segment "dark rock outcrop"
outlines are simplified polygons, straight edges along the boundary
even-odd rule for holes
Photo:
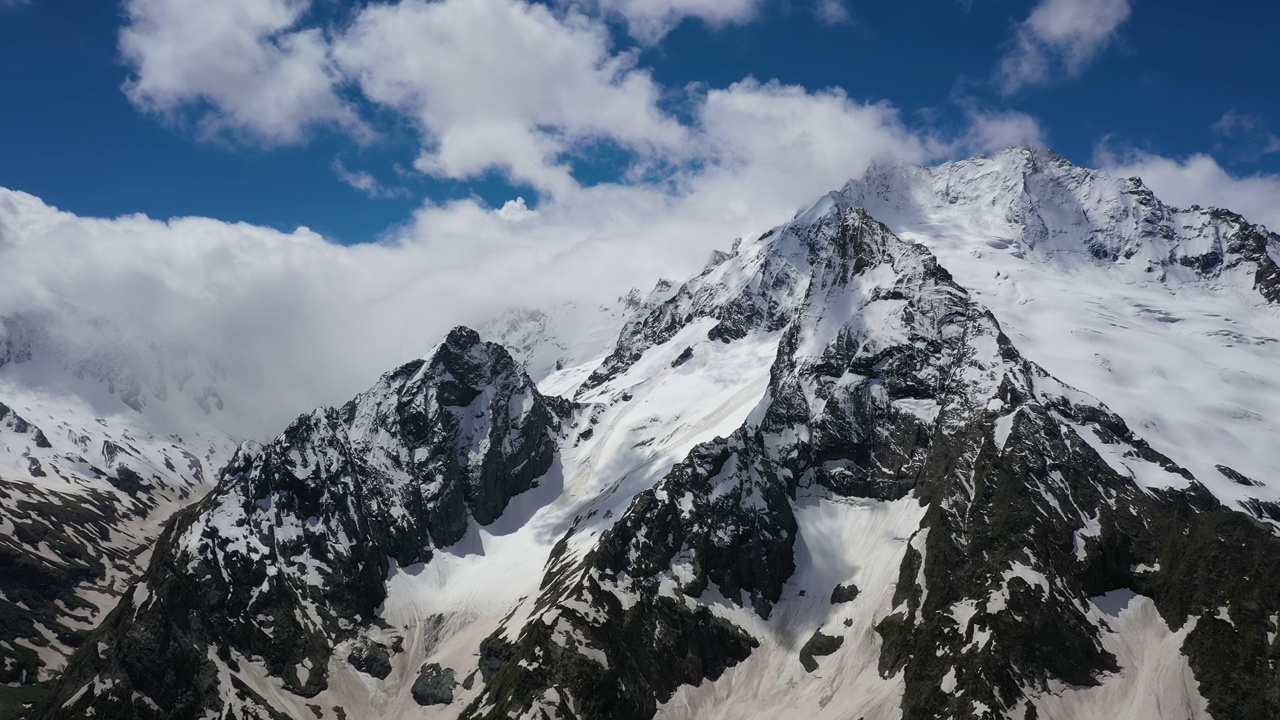
[[[443,668],[438,664],[432,663],[423,665],[411,689],[414,700],[419,704],[424,706],[437,705],[447,705],[453,702],[454,697],[455,675],[452,669]]]

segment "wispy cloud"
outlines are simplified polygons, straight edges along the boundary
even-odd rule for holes
[[[622,19],[626,24],[630,35],[643,43],[655,44],[674,28],[687,19],[697,20],[713,27],[721,27],[749,22],[757,18],[765,0],[556,0],[560,6],[577,9],[584,9],[596,15]]]
[[[1030,86],[1048,83],[1059,73],[1072,77],[1077,76],[1114,41],[1118,29],[1131,15],[1131,0],[1041,0],[1026,19],[1017,25],[1009,49],[996,68],[994,79],[1002,93],[1011,94]]]
[[[381,183],[371,174],[366,171],[352,170],[346,167],[341,158],[335,158],[332,164],[332,168],[340,181],[372,198],[404,197],[408,195],[407,189],[400,187],[386,186]]]
[[[1266,155],[1280,152],[1280,137],[1269,131],[1263,118],[1258,115],[1241,113],[1233,109],[1227,112],[1211,125],[1210,130],[1218,138],[1217,149],[1233,152],[1242,160],[1254,161]]]
[[[970,109],[967,113],[969,124],[968,132],[959,140],[963,151],[988,153],[1014,146],[1028,146],[1042,147],[1046,146],[1046,133],[1039,120],[1031,115],[1018,111],[1005,110],[997,111]]]
[[[814,12],[819,21],[827,25],[843,25],[852,24],[853,18],[845,0],[817,0],[814,8]]]
[[[1211,125],[1210,130],[1216,134],[1226,136],[1233,136],[1245,132],[1255,132],[1262,126],[1261,116],[1242,114],[1233,109],[1223,114],[1220,118]]]

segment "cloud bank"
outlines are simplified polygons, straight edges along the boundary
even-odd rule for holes
[[[232,142],[299,144],[323,127],[367,138],[372,132],[357,111],[357,98],[411,122],[420,131],[419,171],[467,180],[495,170],[538,191],[537,203],[513,197],[496,211],[476,198],[424,205],[377,242],[344,248],[302,227],[292,233],[201,218],[84,218],[64,213],[20,192],[0,192],[0,314],[31,311],[65,302],[113,322],[128,335],[193,346],[224,364],[239,391],[237,416],[253,433],[278,429],[299,409],[343,401],[395,365],[421,354],[454,323],[474,324],[512,306],[609,299],[664,275],[687,276],[737,237],[766,229],[878,159],[921,162],[948,152],[950,144],[908,129],[893,105],[857,102],[838,90],[817,91],[749,78],[724,88],[681,88],[681,117],[663,110],[665,94],[631,53],[614,51],[601,21],[511,0],[442,0],[365,6],[342,28],[309,28],[306,2],[236,0],[241,11],[203,33],[183,11],[202,12],[188,0],[131,0],[121,41],[135,73],[125,90],[138,106]],[[625,150],[627,164],[613,181],[584,184],[570,171],[572,155],[595,142]],[[332,170],[353,188],[376,196],[394,191],[338,160]]]
[[[584,7],[595,14],[619,18],[626,22],[630,35],[647,45],[655,43],[685,20],[696,20],[715,28],[748,22],[756,17],[765,0],[590,0],[570,2],[566,0],[561,5]]]
[[[343,132],[359,143],[376,140],[369,113],[386,113],[413,126],[421,138],[414,167],[423,173],[466,181],[494,171],[534,190],[494,208],[475,198],[424,205],[375,243],[341,247],[304,228],[289,232],[200,218],[86,218],[59,211],[21,192],[0,191],[0,315],[70,304],[109,320],[130,335],[191,346],[224,364],[237,392],[228,415],[247,436],[279,430],[298,410],[346,400],[391,367],[420,355],[455,323],[476,324],[511,306],[604,301],[663,276],[685,277],[737,237],[764,231],[879,160],[919,163],[1046,140],[1037,120],[1020,112],[967,107],[965,126],[945,132],[908,127],[893,104],[857,101],[839,89],[817,90],[750,78],[722,87],[663,88],[630,50],[617,49],[602,18],[617,14],[641,38],[656,37],[687,17],[714,24],[745,21],[759,10],[756,2],[604,1],[552,8],[514,0],[410,0],[362,5],[338,23],[320,21],[308,0],[229,0],[213,9],[198,0],[128,0],[120,47],[132,73],[124,90],[139,109],[194,128],[207,138],[269,146],[303,143],[316,132]],[[1106,160],[1119,171],[1143,173],[1162,196],[1228,205],[1270,225],[1280,190],[1273,178],[1234,179],[1205,157],[1182,162],[1134,155]],[[1026,31],[1072,66],[1086,61],[1112,30],[1087,32],[1076,51],[1056,28],[1081,24],[1047,0],[1027,20]],[[602,145],[624,158],[615,178],[587,184],[572,172],[574,158]],[[373,196],[397,192],[338,160],[332,168],[346,183]]]

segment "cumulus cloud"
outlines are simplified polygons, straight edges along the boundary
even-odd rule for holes
[[[607,27],[572,13],[562,20],[544,6],[512,0],[406,0],[396,4],[368,6],[334,44],[333,55],[355,80],[367,98],[413,118],[428,142],[414,165],[423,172],[450,178],[470,178],[497,167],[513,178],[552,195],[568,191],[574,185],[563,154],[581,144],[605,138],[644,155],[675,150],[685,141],[684,129],[657,108],[661,90],[646,71],[636,68],[634,53],[611,54]]]
[[[209,139],[228,135],[269,146],[298,142],[312,128],[329,124],[366,139],[372,134],[353,107],[338,95],[339,72],[330,58],[328,41],[320,29],[299,26],[311,6],[309,0],[229,0],[213,3],[196,0],[125,0],[124,10],[127,21],[119,36],[120,51],[133,72],[123,88],[135,106],[181,123],[192,120],[201,134]]]
[[[502,207],[495,211],[498,216],[507,221],[512,222],[517,222],[535,216],[537,212],[527,207],[524,197],[518,197],[514,199],[506,201]]]
[[[497,170],[516,183],[532,186],[543,199],[569,195],[578,188],[570,166],[575,154],[600,143],[625,151],[633,177],[647,176],[647,169],[716,161],[740,162],[736,155],[758,153],[795,142],[796,132],[849,133],[880,122],[895,131],[883,153],[896,152],[906,135],[890,107],[879,105],[858,106],[838,91],[812,93],[748,81],[728,90],[697,91],[688,99],[699,112],[693,126],[664,112],[662,100],[674,92],[657,84],[648,70],[637,66],[638,52],[613,49],[607,24],[572,7],[557,13],[547,6],[516,0],[411,0],[360,7],[340,30],[306,29],[310,0],[232,0],[240,11],[213,13],[230,19],[204,22],[208,10],[191,9],[192,0],[129,0],[129,22],[120,39],[136,74],[126,90],[139,106],[173,115],[195,111],[212,134],[240,133],[275,142],[301,142],[310,128],[329,123],[367,134],[368,128],[338,92],[341,88],[413,122],[422,137],[422,150],[412,165],[422,173],[464,181]],[[603,1],[590,6],[598,13],[618,13],[636,23],[694,16],[713,23],[744,19],[755,11],[756,2]],[[373,178],[338,165],[334,169],[345,183],[375,195],[386,193]],[[803,157],[821,167],[869,152],[860,149]],[[741,127],[719,120],[726,112],[741,113]]]
[[[1131,16],[1131,0],[1041,0],[1026,19],[1017,25],[1010,47],[996,69],[995,81],[1004,93],[1011,94],[1029,86],[1048,83],[1059,70],[1070,76],[1076,76],[1112,43],[1119,27]]]
[[[421,133],[424,148],[413,165],[422,173],[463,180],[496,169],[547,194],[563,193],[573,185],[565,154],[592,141],[607,140],[641,156],[674,152],[685,140],[684,128],[659,110],[661,91],[648,72],[635,67],[636,52],[612,52],[608,27],[570,8],[559,16],[546,6],[519,0],[404,0],[359,7],[339,31],[311,26],[312,0],[230,0],[213,4],[195,0],[125,0],[127,23],[120,33],[121,53],[133,72],[124,89],[137,107],[179,122],[193,120],[203,137],[242,140],[268,145],[299,143],[318,127],[335,127],[366,141],[374,134],[348,94],[410,118]],[[629,18],[668,18],[678,11],[727,19],[738,14],[719,1],[707,5],[639,2],[602,5],[601,12],[626,12]]]
[[[699,121],[702,145],[721,167],[749,172],[761,167],[784,174],[786,182],[794,182],[805,176],[814,178],[805,185],[815,182],[829,185],[865,168],[871,160],[886,157],[917,161],[938,153],[942,146],[907,129],[895,108],[890,103],[855,103],[839,88],[810,93],[802,87],[747,79],[722,90],[708,91],[700,110]]]
[[[1252,222],[1265,225],[1273,231],[1280,231],[1280,175],[1273,174],[1233,175],[1224,168],[1210,155],[1199,153],[1181,160],[1139,151],[1115,152],[1104,146],[1099,147],[1094,159],[1096,164],[1114,174],[1126,177],[1138,176],[1165,202],[1182,207],[1197,205],[1228,208],[1241,214]]]

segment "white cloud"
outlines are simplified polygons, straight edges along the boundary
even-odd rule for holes
[[[908,131],[891,105],[855,103],[838,90],[810,93],[799,87],[747,80],[723,89],[710,90],[702,97],[690,133],[700,161],[657,183],[579,185],[530,211],[519,198],[494,211],[473,200],[425,205],[392,239],[399,248],[428,248],[434,271],[469,275],[484,267],[486,283],[497,277],[486,301],[543,302],[587,297],[599,299],[664,275],[678,277],[696,272],[713,249],[725,249],[735,237],[762,231],[789,218],[796,209],[862,173],[873,159],[923,161],[941,150],[941,144]]]
[[[537,212],[527,207],[524,197],[518,197],[513,200],[506,201],[502,207],[494,212],[504,220],[511,222],[517,222],[535,216]]]
[[[1196,205],[1228,208],[1239,213],[1252,222],[1265,225],[1273,231],[1280,231],[1280,175],[1260,174],[1241,176],[1232,175],[1208,154],[1196,154],[1182,160],[1141,152],[1114,153],[1103,145],[1097,150],[1094,163],[1116,175],[1141,177],[1151,190],[1165,202],[1182,207]]]
[[[981,111],[973,110],[968,113],[969,129],[961,141],[962,148],[971,152],[988,153],[1014,146],[1028,145],[1038,147],[1046,147],[1044,128],[1035,117],[1018,111]]]
[[[387,186],[378,181],[373,175],[366,171],[348,169],[339,157],[335,159],[331,166],[340,181],[372,198],[402,197],[408,194],[404,188]]]
[[[845,0],[817,0],[814,11],[820,22],[829,25],[851,24],[853,19]]]
[[[122,55],[133,71],[124,88],[131,101],[140,108],[184,123],[187,113],[194,113],[198,131],[207,138],[230,136],[270,146],[298,142],[312,127],[335,125],[363,139],[371,133],[353,108],[339,96],[336,87],[340,77],[330,58],[327,41],[321,29],[298,27],[310,7],[310,0],[223,0],[213,3],[202,0],[124,0],[127,22],[118,36]]]
[[[895,107],[887,103],[858,104],[837,88],[813,93],[798,86],[748,79],[725,88],[708,91],[698,113],[698,141],[700,150],[714,165],[696,178],[700,191],[710,182],[725,181],[724,202],[733,202],[733,184],[787,197],[789,203],[810,200],[862,172],[873,159],[921,161],[944,153],[944,144],[906,129]]]
[[[567,192],[574,184],[562,155],[583,144],[599,140],[611,141],[643,154],[670,150],[685,142],[684,128],[657,109],[661,90],[646,71],[634,68],[634,54],[611,54],[607,28],[574,13],[559,21],[546,7],[513,0],[444,0],[432,3],[406,0],[397,4],[368,6],[335,44],[334,55],[371,101],[390,107],[416,120],[428,143],[415,165],[424,172],[451,178],[470,178],[493,168],[503,169],[511,178],[552,194]]]
[[[581,3],[560,0],[561,5],[583,5],[595,14],[618,17],[625,21],[632,36],[645,43],[655,43],[686,19],[696,19],[716,28],[748,22],[758,16],[764,0],[585,0]]]
[[[204,137],[241,139],[270,145],[302,142],[315,127],[335,126],[368,140],[371,130],[342,92],[356,93],[413,120],[423,136],[424,149],[414,165],[420,172],[462,180],[496,169],[547,194],[563,193],[574,185],[564,155],[597,141],[617,144],[644,157],[660,151],[669,155],[685,141],[685,129],[658,109],[661,90],[646,71],[635,68],[636,52],[613,53],[607,26],[572,9],[558,16],[545,6],[520,0],[405,0],[360,6],[336,34],[308,25],[311,0],[126,0],[127,23],[120,33],[120,46],[134,73],[124,89],[138,107],[179,121],[193,114]],[[652,9],[647,3],[635,3],[637,13]]]
[[[1117,30],[1131,15],[1130,0],[1041,0],[1033,9],[1028,18],[1017,26],[1010,48],[996,69],[996,82],[1007,95],[1029,86],[1047,83],[1060,68],[1069,76],[1076,76],[1114,40]]]
[[[1233,109],[1228,111],[1211,125],[1211,131],[1218,135],[1231,136],[1244,132],[1254,132],[1262,126],[1262,120],[1258,115],[1243,114]]]

